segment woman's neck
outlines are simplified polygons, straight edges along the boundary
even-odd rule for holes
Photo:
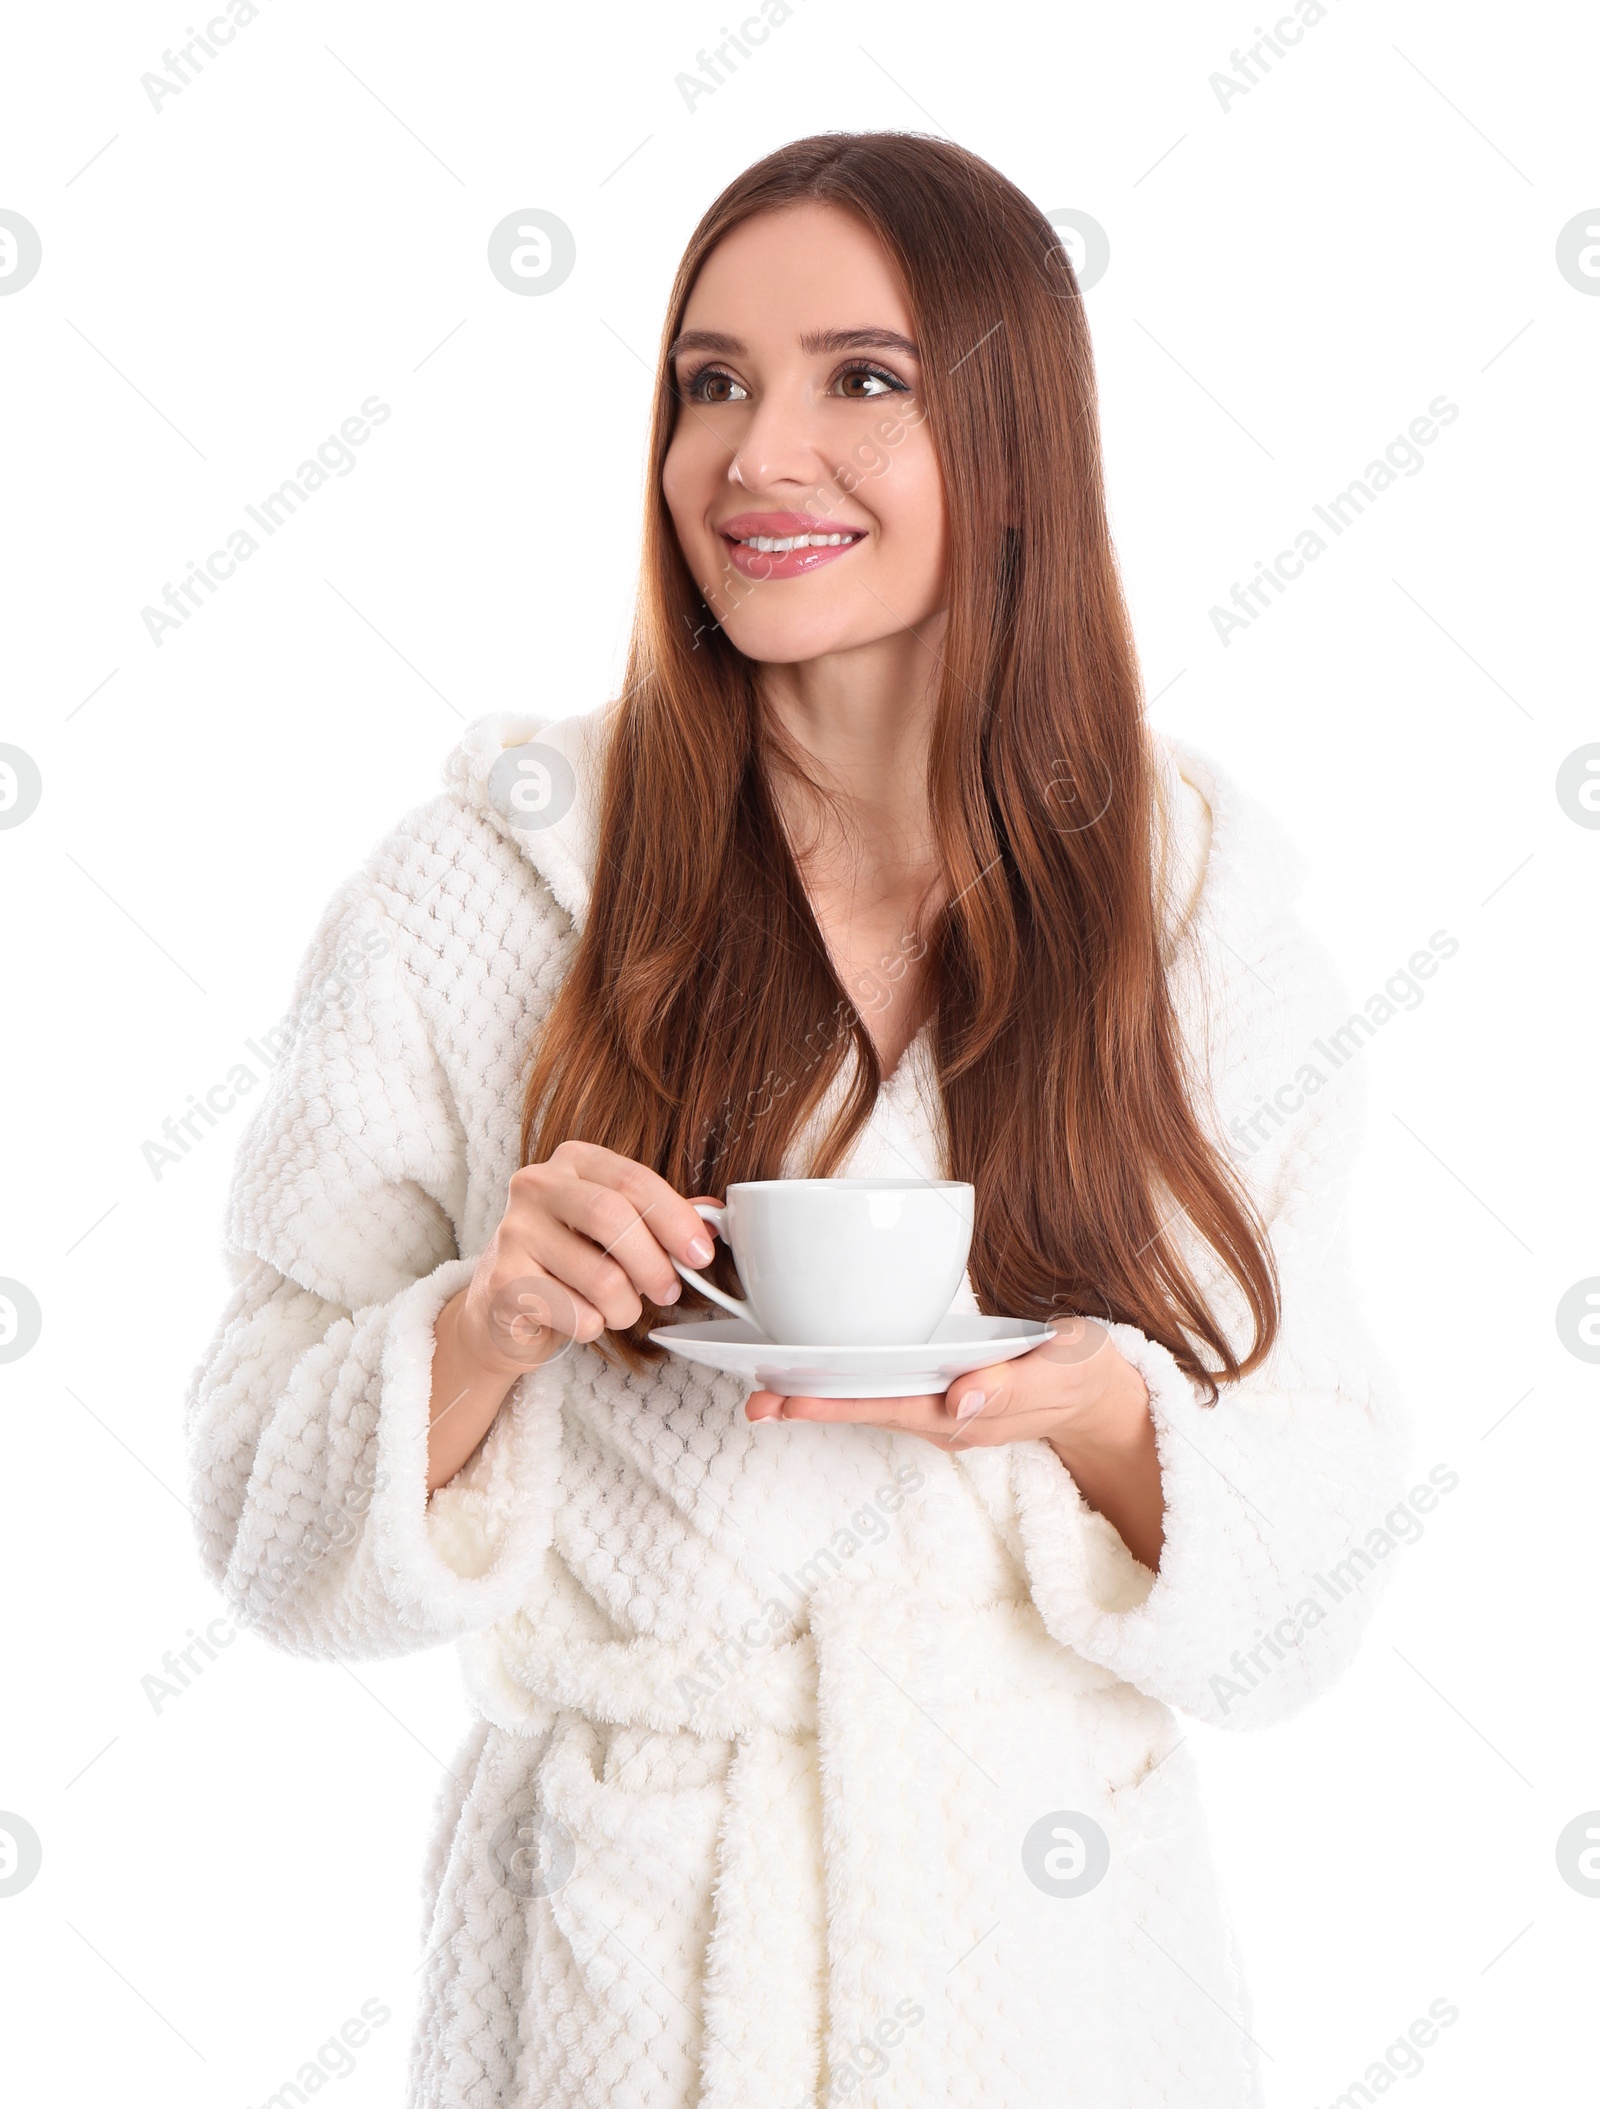
[[[797,861],[812,909],[843,985],[867,1023],[885,1073],[892,1069],[925,1018],[930,994],[924,973],[922,936],[942,894],[927,797],[927,765],[939,670],[936,638],[905,631],[862,650],[797,664],[765,666],[759,679],[762,704],[839,809],[819,800],[785,770],[776,770],[771,790]]]
[[[831,893],[842,889],[861,905],[919,897],[937,870],[927,798],[927,764],[940,666],[941,615],[919,632],[906,629],[854,651],[760,669],[759,690],[763,708],[798,750],[808,769],[848,816],[847,826],[780,770],[772,788],[809,887]]]

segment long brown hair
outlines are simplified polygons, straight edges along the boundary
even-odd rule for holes
[[[948,1175],[977,1189],[969,1272],[983,1310],[1044,1320],[1070,1311],[1127,1321],[1165,1345],[1209,1395],[1265,1358],[1279,1325],[1278,1285],[1265,1228],[1221,1150],[1204,1131],[1164,969],[1155,810],[1158,786],[1142,715],[1139,673],[1104,506],[1095,379],[1082,297],[1055,229],[1019,190],[976,155],[922,134],[822,134],[784,146],[733,180],[696,227],[678,271],[661,336],[639,600],[625,685],[605,754],[592,894],[570,967],[537,1041],[523,1107],[523,1162],[542,1162],[564,1138],[591,1140],[650,1166],[686,1196],[781,1173],[789,1145],[854,1050],[855,1076],[805,1172],[828,1177],[869,1117],[883,1080],[871,1034],[840,984],[771,795],[776,733],[761,710],[753,667],[712,620],[680,550],[661,490],[678,404],[668,355],[700,267],[721,237],[754,214],[809,200],[849,210],[875,234],[903,277],[921,354],[926,412],[949,520],[948,601],[927,784],[945,901],[926,933],[934,1060],[948,1133]],[[1211,1249],[1214,1287],[1241,1292],[1256,1338],[1241,1361],[1172,1234],[1181,1214]],[[601,1352],[640,1372],[665,1353],[644,1337],[665,1315],[649,1301],[634,1327],[602,1335]],[[736,1277],[719,1243],[712,1277],[732,1288]]]

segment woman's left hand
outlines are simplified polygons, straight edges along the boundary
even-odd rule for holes
[[[1098,1321],[1078,1317],[1057,1321],[1056,1337],[1017,1359],[964,1373],[944,1393],[872,1399],[780,1395],[769,1390],[754,1391],[746,1404],[747,1419],[857,1423],[913,1435],[949,1451],[1043,1438],[1056,1451],[1090,1505],[1108,1518],[1135,1556],[1154,1570],[1162,1550],[1164,1499],[1147,1387],[1138,1370],[1117,1350]]]

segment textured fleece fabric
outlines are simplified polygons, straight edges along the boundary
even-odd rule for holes
[[[1202,1104],[1271,1226],[1285,1321],[1271,1360],[1206,1410],[1167,1350],[1124,1323],[1109,1332],[1148,1384],[1163,1474],[1167,1537],[1157,1576],[1135,1561],[1042,1440],[956,1453],[868,1427],[746,1422],[742,1382],[674,1360],[635,1378],[580,1346],[519,1380],[474,1458],[430,1499],[425,1481],[433,1325],[496,1227],[516,1164],[525,1054],[569,963],[588,899],[605,709],[560,722],[501,714],[476,721],[445,763],[443,792],[404,817],[330,901],[293,988],[293,1032],[240,1144],[224,1229],[232,1293],[185,1402],[203,1561],[239,1617],[291,1654],[351,1661],[456,1643],[477,1718],[445,1783],[423,1878],[422,1967],[407,2099],[411,2109],[791,2109],[856,2100],[878,2109],[1242,2109],[1260,2099],[1246,1985],[1219,1895],[1180,1714],[1232,1728],[1280,1721],[1327,1687],[1353,1655],[1381,1579],[1346,1560],[1399,1495],[1404,1420],[1364,1328],[1348,1270],[1342,1194],[1360,1123],[1360,1064],[1302,1090],[1311,1042],[1349,1014],[1332,962],[1291,912],[1302,860],[1274,821],[1200,753],[1155,735],[1167,966]],[[887,1083],[846,1172],[944,1176],[944,1135],[925,1028]],[[555,746],[573,768],[571,809],[522,818],[488,777],[505,748]],[[1184,1249],[1236,1342],[1250,1337],[1238,1294],[1192,1233]],[[846,1077],[783,1168],[797,1174]]]

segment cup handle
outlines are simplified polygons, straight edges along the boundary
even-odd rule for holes
[[[759,1331],[760,1326],[751,1307],[747,1302],[728,1294],[673,1257],[671,1262],[679,1275],[709,1299],[737,1318],[745,1320]],[[698,1214],[727,1242],[726,1207],[708,1202],[694,1202]]]

